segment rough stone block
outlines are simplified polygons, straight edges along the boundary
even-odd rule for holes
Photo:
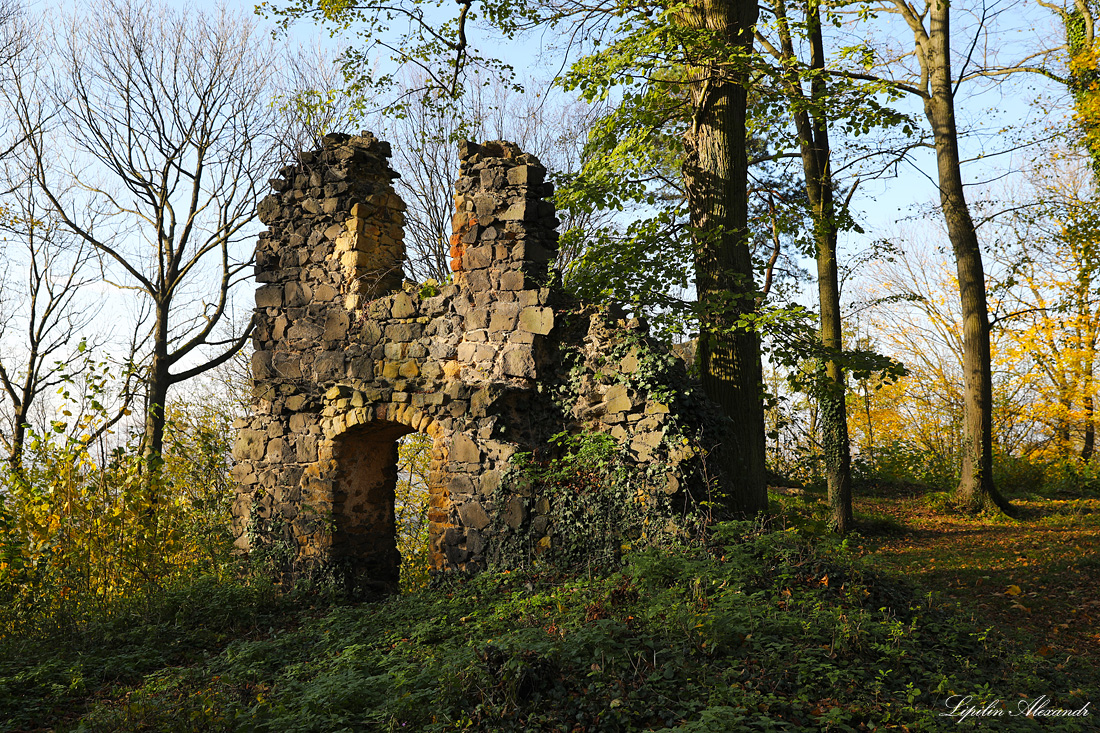
[[[286,450],[286,441],[281,438],[277,438],[269,441],[267,445],[265,460],[269,463],[283,463],[284,457]]]
[[[552,309],[547,307],[527,307],[520,310],[519,321],[519,326],[524,330],[533,333],[543,335],[549,334],[554,325],[554,314]]]
[[[385,330],[385,336],[389,341],[395,345],[400,344],[407,349],[407,343],[417,338],[420,334],[421,328],[419,324],[411,323],[399,323],[387,326]]]
[[[534,218],[537,213],[537,209],[529,204],[527,201],[521,201],[510,205],[504,212],[499,215],[499,218],[504,221],[524,221],[530,218]]]
[[[496,492],[500,485],[501,479],[501,472],[497,470],[490,470],[482,472],[479,482],[479,493],[483,496],[491,497]]]
[[[534,359],[530,347],[525,345],[516,345],[506,350],[502,356],[502,369],[506,375],[535,379],[536,371]]]
[[[292,341],[314,341],[322,337],[324,329],[318,324],[308,321],[299,320],[293,323],[286,333],[286,338]]]
[[[344,352],[330,351],[332,352],[324,352],[319,355],[314,363],[314,373],[317,379],[322,381],[343,376],[345,368]]]
[[[452,477],[448,484],[448,490],[452,496],[469,496],[473,494],[473,484],[469,476],[463,474],[459,474]]]
[[[510,291],[519,291],[524,289],[526,285],[526,281],[523,272],[516,270],[508,270],[500,274],[500,289]]]
[[[450,446],[449,457],[452,462],[476,464],[480,464],[482,455],[481,451],[477,444],[468,436],[460,434],[454,438]]]
[[[639,361],[635,353],[633,351],[620,361],[619,370],[624,374],[631,374],[636,373],[640,365]]]
[[[284,290],[284,302],[287,307],[293,307],[305,305],[309,303],[312,297],[312,289],[307,285],[300,282],[292,282],[286,284]]]
[[[277,308],[283,306],[283,288],[278,285],[269,285],[258,288],[255,295],[257,308]]]
[[[417,315],[417,309],[411,297],[405,293],[399,293],[393,296],[393,304],[391,308],[392,317],[400,319],[412,318]]]
[[[233,456],[237,461],[261,460],[265,453],[267,434],[256,430],[246,429],[240,431],[234,445]]]
[[[253,379],[258,380],[267,379],[275,375],[272,363],[273,354],[269,351],[255,351],[252,356],[251,361],[251,370]]]
[[[488,271],[484,270],[476,270],[468,273],[467,280],[471,289],[475,291],[483,291],[491,288],[491,283]]]
[[[322,339],[329,341],[341,341],[346,339],[350,320],[346,311],[338,307],[329,310],[326,316]]]
[[[507,180],[510,185],[525,186],[542,184],[545,176],[545,169],[541,167],[530,165],[521,165],[509,169],[507,173]]]
[[[499,198],[495,195],[486,193],[482,193],[475,196],[473,200],[474,210],[480,224],[487,224],[487,220],[494,214],[499,205]]]
[[[489,267],[493,261],[493,248],[490,246],[482,246],[480,247],[470,247],[465,250],[464,263],[467,269],[471,270],[485,268]]]
[[[507,502],[502,513],[505,524],[516,531],[522,524],[526,516],[526,512],[522,498],[518,497],[511,497]]]
[[[621,384],[617,384],[610,387],[605,395],[604,405],[608,413],[626,412],[632,408],[632,404],[627,392],[627,387]]]
[[[470,362],[474,360],[478,344],[469,342],[464,342],[459,344],[456,350],[457,359],[461,362]]]
[[[302,375],[300,357],[283,353],[277,353],[273,360],[274,367],[278,376],[290,379],[300,379]]]
[[[505,173],[503,168],[498,165],[480,170],[480,184],[483,189],[494,190],[501,188],[504,184],[505,178]],[[511,177],[509,174],[509,181]]]
[[[479,501],[468,501],[459,506],[459,516],[464,526],[477,530],[481,530],[490,524],[490,520],[483,506]]]
[[[499,303],[493,310],[492,317],[488,327],[490,331],[498,332],[511,331],[515,326],[516,320],[519,310],[518,306],[513,303]]]

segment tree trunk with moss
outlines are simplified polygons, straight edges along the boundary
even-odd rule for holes
[[[837,258],[838,224],[835,207],[826,106],[828,102],[824,75],[812,72],[809,101],[804,98],[802,82],[794,68],[796,57],[793,39],[788,27],[785,3],[776,2],[782,56],[791,70],[786,77],[787,92],[795,103],[792,107],[804,173],[806,194],[811,207],[816,253],[822,345],[833,356],[822,361],[816,387],[816,396],[820,409],[825,468],[832,526],[839,534],[846,534],[852,526],[851,462],[845,398],[846,394],[845,374],[838,357],[842,348],[842,323]],[[805,33],[811,49],[810,72],[824,70],[824,53],[818,4],[811,4],[806,11]]]
[[[691,223],[695,233],[695,279],[701,315],[698,361],[705,391],[732,418],[732,441],[723,447],[722,463],[729,481],[730,505],[738,514],[750,516],[766,510],[764,419],[759,335],[749,327],[742,320],[756,309],[756,293],[747,228],[746,81],[748,74],[746,57],[751,51],[758,6],[745,0],[698,0],[681,15],[685,27],[709,34],[710,47],[700,51],[704,58],[689,70],[693,119],[686,143],[688,153],[684,168]]]

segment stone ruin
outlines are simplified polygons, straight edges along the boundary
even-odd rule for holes
[[[536,551],[554,546],[556,535],[550,501],[513,469],[516,453],[549,454],[551,437],[568,430],[610,433],[624,460],[645,477],[649,493],[685,505],[698,481],[706,445],[719,439],[722,420],[687,378],[682,365],[648,337],[643,324],[576,301],[561,290],[552,267],[558,239],[551,187],[538,160],[507,142],[463,143],[450,245],[452,282],[415,284],[402,281],[404,204],[394,191],[389,145],[364,132],[361,136],[327,135],[321,147],[281,170],[257,212],[267,228],[257,242],[253,415],[236,423],[234,527],[239,548],[281,545],[294,568],[331,567],[356,588],[388,591],[397,588],[400,560],[396,546],[394,509],[399,437],[417,430],[432,438],[428,525],[433,569],[475,571],[510,561],[497,551],[506,537],[524,534]]]

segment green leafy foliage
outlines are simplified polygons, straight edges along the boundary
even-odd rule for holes
[[[545,567],[608,567],[631,545],[658,542],[666,533],[678,531],[675,524],[669,524],[670,510],[668,498],[657,486],[658,465],[651,471],[640,472],[621,456],[622,449],[610,435],[600,433],[562,434],[553,437],[561,454],[547,461],[528,453],[514,456],[511,480],[502,484],[505,492],[515,491],[526,496],[527,509],[544,517],[542,523],[530,522],[516,531],[499,522],[495,563],[510,567],[538,565]]]
[[[422,587],[427,583],[430,565],[428,509],[429,503],[428,483],[431,464],[432,439],[428,434],[417,432],[404,437],[399,443],[398,480],[395,492],[395,513],[397,548],[401,555],[400,575],[402,590],[406,592]]]
[[[1083,706],[1095,673],[1013,648],[995,634],[966,622],[949,604],[869,571],[847,555],[845,544],[809,541],[796,530],[773,531],[750,523],[718,525],[706,544],[670,544],[627,554],[619,568],[605,573],[546,571],[487,573],[378,603],[336,607],[312,617],[291,613],[275,622],[261,595],[213,584],[191,601],[189,613],[202,620],[218,603],[232,611],[215,612],[210,623],[219,631],[270,628],[219,645],[195,638],[196,623],[159,612],[142,629],[164,628],[154,646],[141,644],[137,630],[98,655],[3,656],[2,715],[11,722],[29,706],[41,711],[64,698],[73,706],[62,727],[93,731],[581,730],[592,731],[655,730],[710,731],[911,729],[925,731],[957,729],[954,719],[939,717],[951,695],[968,694],[985,703],[1009,690],[1055,690],[1059,708]],[[1020,718],[1013,730],[1087,730],[1089,719],[1041,721]],[[126,655],[135,660],[131,671],[86,708],[81,705]],[[169,628],[195,657],[181,667],[165,634]],[[102,641],[105,627],[94,627],[79,642],[85,650],[93,633]]]

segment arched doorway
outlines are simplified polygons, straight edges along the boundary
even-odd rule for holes
[[[430,557],[427,551],[428,503],[432,488],[428,483],[438,460],[431,437],[399,422],[375,421],[350,429],[335,440],[333,456],[336,466],[333,489],[332,557],[346,587],[356,594],[395,593],[401,588],[402,556],[399,546],[407,552],[406,572],[426,574]],[[416,532],[418,537],[408,537],[409,532]]]

